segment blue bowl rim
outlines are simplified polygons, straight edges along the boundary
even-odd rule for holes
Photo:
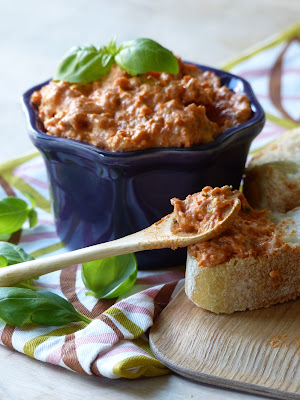
[[[251,86],[248,81],[238,76],[225,71],[204,65],[188,62],[186,63],[195,65],[203,71],[212,71],[220,78],[236,79],[238,81],[242,82],[243,88],[242,92],[248,96],[253,114],[251,118],[245,122],[235,127],[227,129],[217,137],[214,141],[207,144],[187,148],[185,147],[168,147],[152,148],[133,151],[121,152],[114,152],[100,148],[85,142],[72,139],[49,135],[41,131],[38,126],[37,110],[31,103],[31,97],[32,93],[48,83],[50,79],[27,90],[22,97],[22,105],[25,112],[27,122],[30,129],[30,133],[37,138],[43,140],[50,141],[65,145],[69,148],[76,148],[84,149],[93,153],[96,153],[102,156],[116,158],[124,158],[137,157],[148,154],[177,152],[176,153],[202,152],[213,149],[232,139],[239,133],[257,125],[263,124],[265,120],[265,114],[253,91]]]

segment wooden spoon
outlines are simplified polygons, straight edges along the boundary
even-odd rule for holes
[[[76,264],[103,258],[136,252],[144,250],[167,248],[185,247],[197,243],[206,241],[217,236],[227,229],[233,222],[241,207],[240,200],[236,198],[232,207],[222,220],[215,223],[212,212],[212,217],[203,228],[202,232],[192,233],[173,233],[175,222],[173,213],[168,215],[144,230],[138,232],[116,240],[80,249],[70,252],[40,259],[24,262],[0,269],[0,286],[10,286],[48,273],[66,268]]]

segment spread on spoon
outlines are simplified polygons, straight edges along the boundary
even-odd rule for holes
[[[210,240],[190,246],[188,250],[190,256],[197,258],[199,267],[212,267],[225,262],[234,257],[240,258],[257,257],[263,254],[267,254],[279,249],[285,245],[280,234],[276,228],[275,224],[267,217],[267,210],[257,211],[250,207],[244,195],[240,192],[236,190],[232,191],[228,185],[221,188],[206,187],[199,193],[189,195],[186,199],[182,201],[177,198],[170,200],[174,207],[175,217],[178,223],[177,232],[196,232],[200,229],[203,229],[203,224],[207,224],[208,229],[214,224],[223,219],[232,207],[235,197],[241,201],[241,208],[232,224],[226,231]]]

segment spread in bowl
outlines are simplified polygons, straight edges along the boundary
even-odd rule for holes
[[[58,235],[67,247],[72,250],[122,237],[145,228],[173,211],[169,199],[174,197],[184,198],[190,193],[196,193],[207,185],[214,186],[232,185],[235,189],[239,187],[250,144],[262,129],[265,120],[264,113],[249,84],[241,78],[224,71],[205,66],[192,66],[173,59],[172,67],[161,72],[151,47],[149,51],[152,71],[147,70],[144,57],[140,66],[134,70],[135,64],[126,63],[123,56],[118,60],[121,70],[113,63],[107,68],[103,68],[104,75],[82,82],[76,71],[66,76],[54,76],[55,81],[40,84],[30,89],[24,94],[23,101],[29,129],[30,138],[43,155],[49,178],[53,208]],[[209,133],[211,141],[205,144],[182,147],[173,143],[164,147],[157,147],[160,140],[165,143],[172,138],[189,140],[184,127],[190,128],[194,125],[188,120],[183,120],[182,109],[188,109],[190,113],[207,119],[210,128],[214,127],[215,131]],[[174,251],[166,249],[137,253],[139,267],[162,267],[183,264],[187,258],[184,248]],[[197,86],[202,97],[217,99],[222,110],[223,99],[232,104],[240,117],[246,118],[243,104],[250,104],[250,118],[235,125],[238,119],[233,112],[227,113],[227,126],[222,117],[222,112],[215,114],[215,109],[193,102],[189,104],[188,98],[197,99]],[[51,87],[56,94],[52,97],[53,105],[47,104],[48,126],[41,115],[43,104],[40,92],[49,91]],[[96,108],[78,114],[76,105],[86,103],[89,95],[98,97]],[[157,111],[152,101],[146,106],[142,104],[148,96],[167,96],[171,100],[158,102]],[[75,135],[72,139],[49,134],[51,128],[61,130],[65,129]],[[94,132],[93,124],[103,118],[108,127],[97,136]],[[119,125],[119,137],[115,127],[109,128],[109,123],[116,126],[119,113],[123,118],[134,121],[132,126],[128,122]],[[170,136],[161,134],[160,122],[167,129],[175,126]],[[135,93],[141,93],[147,91],[140,101],[130,97]],[[97,52],[92,48],[87,50],[87,56],[97,58]],[[74,105],[74,114],[64,108],[68,101]],[[153,130],[150,136],[141,129],[148,124]],[[180,95],[177,88],[172,91],[175,80],[181,84]],[[137,150],[127,151],[132,146],[131,133]],[[153,115],[147,115],[147,108],[154,106]],[[114,152],[103,147],[108,143],[114,147]],[[103,143],[90,142],[81,134]],[[168,105],[170,109],[168,120],[164,110]],[[110,112],[98,112],[104,105]],[[64,126],[64,118],[69,119],[70,126]],[[177,98],[187,101],[179,106]],[[85,125],[88,118],[92,121],[90,127]],[[122,93],[124,105],[118,104]],[[115,76],[114,84],[107,81]],[[73,65],[73,54],[68,65]],[[105,106],[107,99],[113,102]],[[163,115],[160,120],[156,111]],[[149,138],[156,142],[150,145]],[[146,148],[139,147],[145,142]],[[57,124],[52,124],[58,116]],[[125,103],[129,104],[125,112]],[[71,97],[73,91],[77,96]]]
[[[178,59],[179,71],[176,75],[163,72],[149,72],[133,77],[116,65],[112,66],[110,72],[100,80],[89,83],[70,83],[62,81],[52,81],[32,94],[32,103],[38,107],[38,114],[47,134],[83,141],[107,150],[120,152],[163,147],[190,147],[210,143],[224,131],[248,120],[252,114],[250,102],[245,94],[235,93],[221,83],[220,78],[212,71],[202,72],[197,66],[184,63]]]

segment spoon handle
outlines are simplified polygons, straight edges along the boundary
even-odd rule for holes
[[[40,259],[29,261],[0,269],[0,287],[9,286],[52,272],[66,268],[76,264],[82,263],[108,257],[131,253],[144,250],[167,248],[169,247],[174,248],[186,246],[193,244],[197,242],[204,241],[218,235],[230,225],[233,221],[240,208],[240,201],[236,199],[234,206],[225,218],[209,229],[200,234],[182,237],[172,234],[171,229],[173,218],[172,214],[168,215],[144,230],[135,233],[116,240],[99,244],[92,246],[61,254]]]
[[[108,257],[131,253],[145,249],[149,244],[143,234],[143,231],[112,241],[99,244],[84,248],[61,254],[21,263],[0,269],[0,287],[13,285],[48,273],[66,268],[76,264],[82,263]]]

